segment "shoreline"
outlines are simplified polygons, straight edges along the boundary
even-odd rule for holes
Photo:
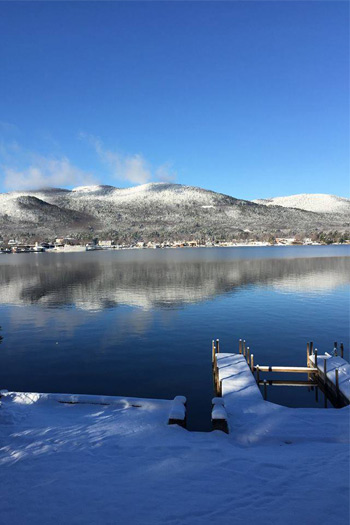
[[[148,250],[188,249],[237,248],[265,248],[269,247],[273,248],[294,247],[300,247],[323,246],[327,247],[334,246],[350,246],[350,243],[334,243],[330,244],[318,243],[292,244],[286,244],[278,243],[274,244],[266,243],[246,243],[238,244],[226,244],[190,246],[166,246],[162,247],[150,246],[141,247],[135,246],[109,247],[101,247],[94,249],[87,250],[85,246],[69,246],[58,249],[55,248],[45,249],[43,251],[25,250],[18,252],[8,252],[0,251],[0,255],[7,255],[28,253],[32,253],[36,254],[45,252],[53,254],[72,253],[99,252],[114,251],[137,250],[137,251]]]

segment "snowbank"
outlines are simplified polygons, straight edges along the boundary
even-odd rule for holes
[[[221,523],[219,525],[248,524],[258,519],[261,524],[293,524],[348,523],[348,426],[348,410],[311,410],[293,409],[284,409],[261,400],[242,380],[240,396],[249,400],[241,411],[238,403],[228,403],[234,432],[229,435],[217,431],[211,433],[189,432],[177,426],[166,425],[172,401],[120,398],[113,398],[111,404],[102,404],[100,397],[70,398],[42,394],[10,393],[3,396],[0,411],[0,480],[1,484],[0,515],[6,525],[91,524],[169,524],[200,525]],[[241,439],[246,432],[253,434],[253,439]]]

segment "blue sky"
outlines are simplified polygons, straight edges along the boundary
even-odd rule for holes
[[[49,185],[67,187],[93,183],[112,184],[121,187],[152,181],[170,181],[203,187],[246,199],[301,193],[330,193],[347,196],[349,192],[349,49],[349,6],[347,2],[279,2],[22,2],[0,2],[0,191]]]

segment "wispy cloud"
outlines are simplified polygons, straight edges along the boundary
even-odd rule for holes
[[[73,164],[69,158],[64,155],[42,155],[24,148],[15,140],[5,142],[0,140],[0,184],[7,190],[14,190],[37,189],[51,187],[69,187],[83,185],[95,184],[99,182],[93,174],[83,170]],[[92,135],[81,133],[80,138],[86,140],[93,148],[102,163],[107,167],[109,174],[117,181],[126,181],[132,184],[144,184],[151,181],[170,182],[176,180],[176,173],[171,164],[167,163],[155,167],[150,164],[141,153],[129,154],[123,154],[117,151],[106,148],[101,140]]]
[[[100,159],[109,169],[113,177],[117,180],[130,182],[134,184],[144,184],[152,180],[165,181],[175,180],[176,174],[170,163],[166,163],[154,169],[142,154],[138,153],[130,155],[126,155],[106,148],[100,139],[92,135],[84,133],[80,133],[80,138],[86,140],[94,148]]]
[[[62,187],[75,185],[88,184],[95,182],[91,174],[85,172],[73,165],[68,158],[54,159],[42,157],[37,159],[36,163],[32,164],[28,168],[21,170],[6,166],[3,167],[4,177],[4,186],[8,189],[35,189],[49,187]]]
[[[9,133],[13,134],[18,132],[18,127],[15,125],[11,123],[4,121],[0,120],[0,132],[3,133],[9,134]]]
[[[156,175],[157,179],[163,182],[172,182],[176,180],[177,174],[170,163],[168,162],[169,163],[165,163],[157,168],[156,173]]]
[[[62,187],[96,183],[95,179],[92,174],[84,171],[75,165],[65,156],[58,157],[48,156],[43,156],[31,151],[26,150],[15,142],[6,143],[2,142],[0,145],[0,156],[1,160],[0,169],[0,175],[3,186],[8,190],[19,189],[37,189],[51,187]]]

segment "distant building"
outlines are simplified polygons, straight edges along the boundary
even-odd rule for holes
[[[79,243],[76,239],[72,238],[58,238],[55,240],[55,244],[58,245],[69,245],[73,246],[79,244]]]
[[[100,240],[99,242],[98,240],[98,245],[101,246],[108,247],[112,247],[114,245],[114,241],[112,240]]]

